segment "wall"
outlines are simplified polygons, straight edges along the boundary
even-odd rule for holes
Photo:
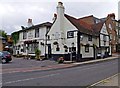
[[[104,24],[100,32],[100,46],[107,47],[105,46],[109,46],[109,41],[110,43],[109,39],[109,35],[108,32],[106,28],[106,25]],[[103,38],[105,34],[106,38],[106,44],[104,46],[104,38]]]
[[[0,51],[4,50],[3,49],[2,39],[0,37]]]
[[[26,48],[25,47],[25,51],[23,52],[21,52],[21,49],[24,49],[22,48],[27,46],[25,45],[24,44],[25,41],[30,41],[37,40],[38,44],[39,42],[38,47],[41,51],[41,55],[44,55],[45,54],[45,39],[46,29],[47,31],[46,27],[47,26],[43,27],[39,27],[39,37],[35,38],[35,29],[33,29],[27,30],[27,38],[25,39],[23,39],[23,32],[20,32],[19,35],[19,40],[17,44],[16,45],[16,46],[20,46],[21,47],[17,50],[16,51],[16,55],[18,51],[20,53],[18,54],[26,55],[28,52]],[[44,43],[44,45],[41,45],[41,42]],[[36,54],[32,54],[30,55],[34,55]],[[30,46],[29,49],[31,49]]]
[[[112,45],[112,53],[116,52],[116,47],[115,49],[116,46],[116,41],[117,43],[116,38],[117,40],[116,36],[116,32],[115,29],[116,25],[115,22],[113,22],[110,16],[108,16],[106,22],[106,26],[108,30],[108,33],[111,34],[112,34],[112,39],[110,44]],[[111,28],[110,29],[109,24],[111,24]]]

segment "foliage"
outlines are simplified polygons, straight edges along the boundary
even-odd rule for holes
[[[40,58],[41,52],[38,48],[36,49],[35,50],[35,55],[37,60],[41,59]]]
[[[64,61],[64,59],[65,58],[61,57],[58,59],[58,63],[63,63]]]
[[[19,32],[16,32],[12,33],[12,35],[13,43],[16,44],[18,42],[19,38]]]
[[[4,32],[6,31],[0,30],[0,36],[1,36],[7,39],[7,33]]]

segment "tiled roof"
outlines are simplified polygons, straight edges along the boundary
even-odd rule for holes
[[[87,35],[100,36],[98,34],[100,33],[96,33],[93,29],[93,27],[92,29],[93,25],[90,25],[84,22],[79,19],[77,19],[73,17],[66,14],[65,13],[65,17],[78,29],[81,33],[89,34]]]
[[[30,26],[32,27],[26,28],[26,30],[33,29],[40,27],[46,26],[51,27],[52,23],[48,22],[46,22],[41,24]]]
[[[20,32],[33,29],[40,27],[47,26],[47,27],[51,27],[52,25],[52,23],[48,22],[46,22],[41,24],[35,25],[34,25],[30,27],[26,28],[28,27],[24,28],[22,29],[24,30],[20,30],[13,33]],[[23,27],[22,25],[21,27]]]
[[[86,16],[78,19],[86,19],[94,16],[92,15],[88,15],[90,16]]]
[[[106,21],[102,22],[101,22],[93,25],[92,28],[93,29],[95,33],[100,33],[100,31],[102,27],[105,22]]]

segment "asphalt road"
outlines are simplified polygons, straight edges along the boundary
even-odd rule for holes
[[[54,61],[47,60],[43,61],[38,61],[33,59],[32,61],[32,59],[30,60],[25,59],[21,58],[17,58],[13,57],[13,59],[10,63],[4,64],[2,65],[2,69],[9,69],[14,68],[12,69],[17,68],[22,68],[35,67],[45,66],[50,65],[54,65],[58,64]]]
[[[2,74],[2,85],[5,86],[87,86],[92,84],[96,82],[111,76],[117,73],[118,73],[118,59],[114,59],[116,60],[112,60],[98,63],[84,65],[77,67],[62,69],[46,71],[36,71],[26,72],[22,72],[8,73]]]

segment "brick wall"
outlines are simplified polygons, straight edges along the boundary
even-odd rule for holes
[[[4,50],[3,49],[2,40],[0,38],[0,51]]]
[[[108,30],[109,36],[111,34],[112,35],[112,39],[110,44],[112,45],[112,53],[115,53],[116,51],[116,42],[117,44],[116,31],[115,29],[116,25],[114,21],[113,21],[111,16],[108,15],[106,22],[106,26]],[[109,25],[111,24],[111,29]]]

